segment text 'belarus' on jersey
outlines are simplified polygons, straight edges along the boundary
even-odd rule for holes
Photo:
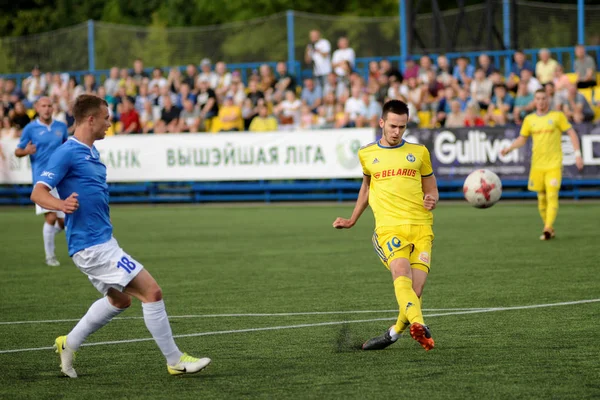
[[[30,155],[30,159],[32,168],[32,175],[34,186],[40,175],[45,168],[53,152],[65,142],[68,138],[68,132],[67,125],[59,121],[54,121],[49,125],[44,124],[37,119],[26,125],[22,132],[20,140],[17,147],[24,150],[29,142],[36,146],[36,152]]]
[[[52,188],[56,187],[61,199],[65,199],[76,191],[78,195],[79,208],[73,214],[67,214],[65,219],[67,240],[70,256],[79,251],[95,245],[107,242],[112,236],[112,228],[109,215],[109,193],[106,181],[106,166],[101,162],[98,150],[94,147],[90,147],[72,137],[53,153],[45,169],[39,174],[38,181]]]
[[[425,146],[409,143],[403,140],[398,146],[387,147],[378,142],[367,145],[360,149],[358,154],[364,174],[371,177],[369,196],[369,204],[373,211],[376,222],[376,228],[409,224],[420,225],[433,225],[433,214],[424,208],[423,203],[424,196],[421,178],[433,175],[433,171],[429,152]]]
[[[532,150],[531,169],[545,170],[561,168],[563,155],[562,150],[562,134],[570,129],[571,125],[564,114],[559,111],[550,111],[542,116],[535,113],[527,115],[524,120],[521,128],[520,135],[526,137],[532,136]]]

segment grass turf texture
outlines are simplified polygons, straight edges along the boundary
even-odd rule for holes
[[[179,347],[193,355],[211,357],[214,363],[198,376],[169,377],[163,358],[153,341],[82,347],[75,362],[80,379],[60,378],[58,356],[50,350],[0,354],[0,398],[70,399],[93,398],[131,399],[182,398],[389,398],[393,397],[505,399],[510,398],[584,399],[600,397],[600,335],[598,331],[600,303],[424,318],[431,328],[438,347],[426,353],[408,336],[382,352],[356,351],[357,344],[382,332],[393,323],[396,313],[244,317],[172,318],[175,335],[340,321],[391,318],[383,321],[178,338]],[[391,278],[371,247],[372,215],[369,209],[354,229],[339,232],[330,226],[336,216],[350,216],[352,205],[296,206],[279,205],[270,207],[112,207],[116,238],[127,252],[144,264],[162,286],[169,315],[365,310],[389,310],[397,308]],[[489,210],[477,210],[461,204],[442,205],[435,213],[435,239],[430,278],[425,289],[424,308],[506,307],[600,298],[597,255],[600,207],[599,203],[562,204],[557,224],[557,240],[540,243],[541,224],[535,204],[500,204]],[[44,266],[41,230],[43,220],[30,209],[0,209],[0,303],[1,321],[43,320],[80,318],[99,295],[67,257],[64,235],[57,238],[57,255],[63,266],[56,268]],[[0,350],[51,346],[56,336],[67,333],[76,322],[0,325]],[[89,342],[149,338],[142,319],[116,320],[89,338]],[[122,317],[142,317],[140,304],[136,301]]]

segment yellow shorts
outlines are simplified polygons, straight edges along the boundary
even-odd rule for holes
[[[394,259],[403,258],[408,259],[412,267],[429,273],[430,268],[432,244],[434,237],[433,231],[431,225],[400,225],[400,226],[384,228],[375,231],[372,239],[373,245],[377,254],[384,265],[389,269],[389,265]]]
[[[557,168],[546,170],[541,170],[532,168],[530,172],[528,186],[529,191],[540,192],[559,191],[561,186],[562,174],[562,168]]]

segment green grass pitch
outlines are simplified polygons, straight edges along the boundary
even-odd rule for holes
[[[176,339],[180,349],[194,355],[211,357],[214,364],[197,376],[169,377],[162,356],[152,341],[130,342],[148,338],[139,302],[87,341],[91,343],[114,341],[119,343],[81,347],[75,363],[79,379],[61,378],[58,356],[49,349],[6,353],[7,350],[48,348],[58,335],[66,334],[76,322],[55,320],[80,318],[99,295],[68,258],[63,234],[57,238],[57,252],[62,267],[48,267],[43,263],[42,220],[30,209],[0,208],[0,399],[99,399],[304,398],[543,399],[600,398],[600,302],[579,303],[600,298],[599,260],[600,202],[562,204],[557,223],[557,240],[540,243],[541,224],[535,203],[501,203],[486,211],[442,202],[435,212],[435,237],[431,272],[424,294],[425,318],[436,340],[436,348],[428,353],[407,336],[382,352],[357,351],[356,345],[392,325],[396,306],[391,278],[371,247],[372,215],[369,209],[353,230],[338,231],[330,227],[336,216],[349,216],[353,205],[195,206],[113,206],[112,211],[115,235],[122,247],[150,271],[162,287],[174,334],[189,336]],[[576,303],[535,308],[494,309],[560,303]]]

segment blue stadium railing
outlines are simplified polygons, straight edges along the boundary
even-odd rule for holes
[[[168,183],[146,182],[126,184],[110,184],[111,203],[195,203],[218,202],[261,202],[302,201],[355,201],[360,188],[361,180],[349,180],[334,179],[330,180],[217,182],[172,182]],[[575,179],[565,178],[562,184],[561,197],[577,199],[600,197],[600,181],[593,179]],[[31,185],[0,185],[0,205],[31,205],[29,198],[31,191]],[[522,199],[535,198],[535,193],[526,190],[527,180],[504,180],[503,185],[503,199]],[[463,199],[462,180],[438,181],[441,199]]]
[[[494,65],[498,70],[506,72],[504,69],[506,59],[511,60],[515,52],[514,50],[495,50],[491,51],[482,51],[454,53],[444,53],[448,58],[452,65],[458,57],[467,57],[472,65],[477,65],[477,58],[480,54],[484,53],[489,55]],[[565,73],[572,72],[573,67],[574,53],[574,47],[558,47],[549,49],[552,55],[559,63],[565,67]],[[394,63],[401,69],[404,67],[402,57],[397,56],[357,58],[355,68],[365,79],[368,75],[368,64],[372,61],[379,61],[386,59]],[[228,64],[229,71],[239,70],[243,81],[247,82],[248,77],[263,64],[268,64],[274,69],[277,62],[256,62],[252,63],[246,63]],[[103,82],[108,75],[109,70],[97,70],[92,72],[88,71],[61,71],[75,77],[78,82],[82,82],[83,76],[87,74],[91,74],[95,76],[97,82]],[[312,70],[303,68],[301,63],[296,61],[293,66],[293,70],[296,76],[300,70],[300,76],[304,78],[312,76]],[[20,85],[22,81],[31,74],[27,73],[0,74],[0,77],[7,79],[13,79]],[[587,52],[596,60],[596,64],[600,66],[600,46],[586,46]],[[540,49],[527,49],[523,51],[527,55],[534,66],[537,61],[538,55]],[[435,59],[439,55],[436,53],[428,53],[429,56]],[[153,70],[151,66],[145,70],[149,73]],[[183,71],[186,66],[179,66],[178,68]],[[421,55],[416,54],[411,57],[416,58]],[[162,68],[165,69],[171,68],[163,66]]]

